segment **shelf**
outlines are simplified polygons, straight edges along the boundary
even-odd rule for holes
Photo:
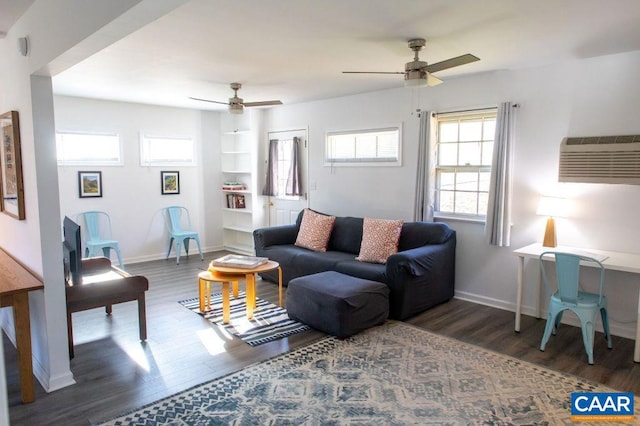
[[[221,193],[222,209],[223,246],[226,250],[243,254],[253,255],[254,251],[253,231],[256,220],[254,216],[261,213],[260,209],[255,207],[258,205],[257,198],[260,191],[257,187],[257,169],[256,165],[258,144],[258,138],[253,121],[253,115],[249,109],[242,115],[222,114],[220,128],[221,141],[219,149],[220,155],[220,174],[222,182],[240,182],[247,188],[238,190],[220,188]],[[229,208],[235,205],[244,205],[245,208]],[[238,203],[243,197],[245,204]]]
[[[228,251],[249,255],[254,255],[254,251],[253,247],[247,245],[237,244],[227,244],[223,247]]]
[[[251,191],[249,190],[223,190],[225,189],[221,190],[224,193],[228,193],[245,194],[251,194]]]
[[[225,225],[224,224],[223,229],[240,232],[253,234],[253,229],[248,227],[235,226],[231,225]]]
[[[252,214],[252,212],[250,209],[242,208],[225,208],[222,210],[237,213]]]
[[[222,173],[231,174],[250,174],[253,172],[246,170],[223,170]]]

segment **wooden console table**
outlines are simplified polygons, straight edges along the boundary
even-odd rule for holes
[[[6,252],[0,248],[0,307],[13,307],[14,322],[17,347],[22,398],[22,403],[29,403],[35,400],[32,359],[29,305],[28,292],[44,288],[42,279],[35,274]]]

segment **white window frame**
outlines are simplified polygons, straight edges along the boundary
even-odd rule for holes
[[[497,114],[497,108],[487,108],[487,109],[446,113],[436,114],[436,121],[435,191],[434,210],[434,217],[486,222],[486,209],[483,213],[479,203],[481,193],[488,201],[489,183],[486,182],[487,187],[485,191],[480,187],[483,182],[479,175],[483,173],[490,175],[493,165],[489,164],[482,164],[483,144],[492,141],[491,150],[493,150],[495,134],[493,140],[482,137],[477,141],[460,141],[460,134],[457,142],[447,142],[442,144],[452,145],[456,144],[456,151],[459,163],[460,148],[468,144],[479,143],[480,164],[440,164],[440,151],[441,147],[440,136],[440,123],[456,121],[460,123],[467,120],[482,120],[482,128],[479,134],[484,135],[484,122],[488,119],[496,120]],[[455,209],[455,197],[462,193],[473,193],[478,194],[476,200],[476,214],[440,210],[441,192],[443,190],[442,173],[454,173],[454,185],[458,185],[459,174],[466,173],[474,173],[478,174],[476,190],[464,189],[458,189],[454,186],[453,192]],[[492,164],[492,155],[488,158]]]
[[[56,146],[57,164],[61,166],[87,165],[106,166],[118,166],[123,164],[122,147],[122,141],[120,137],[117,133],[105,133],[78,131],[58,131],[56,134]],[[76,137],[97,138],[103,137],[112,142],[117,142],[117,154],[114,158],[98,157],[87,157],[75,159],[68,159],[64,153],[73,148],[66,146],[64,140],[65,135]],[[99,148],[91,151],[94,152],[100,152]]]
[[[196,158],[195,140],[191,137],[181,137],[161,136],[145,134],[140,133],[140,162],[141,166],[196,166],[197,159]],[[191,158],[180,158],[176,157],[172,158],[151,158],[152,153],[150,147],[154,141],[160,141],[164,142],[168,141],[185,142],[189,142],[191,145]]]
[[[390,127],[345,131],[334,131],[326,133],[324,163],[325,166],[402,166],[402,130],[401,126],[390,126]],[[354,155],[352,157],[336,158],[332,158],[332,142],[333,137],[350,137],[354,138],[355,142],[354,148],[357,148],[358,140],[364,141],[363,137],[371,136],[378,137],[382,134],[386,134],[390,132],[397,132],[397,155],[394,157],[371,157],[359,158]],[[378,147],[378,142],[376,138],[376,151]]]

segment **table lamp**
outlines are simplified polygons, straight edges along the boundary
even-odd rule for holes
[[[566,217],[568,214],[568,208],[569,204],[567,199],[563,198],[546,196],[542,196],[540,199],[536,214],[544,216],[548,216],[543,243],[543,247],[556,247],[557,245],[555,225],[554,217]]]

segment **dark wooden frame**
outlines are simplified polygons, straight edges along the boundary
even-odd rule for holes
[[[176,194],[180,194],[180,186],[179,171],[161,171],[161,195]],[[167,184],[167,178],[173,177],[171,176],[175,176],[175,189],[171,189]]]
[[[19,115],[17,111],[11,111],[0,115],[0,121],[2,129],[2,147],[0,155],[0,211],[19,220],[26,219],[25,208],[23,176],[21,154],[20,131],[19,124]],[[11,192],[7,188],[8,184],[12,187]]]
[[[78,171],[78,184],[79,198],[93,198],[102,197],[102,178],[101,171]],[[84,191],[84,179],[91,176],[91,175],[95,175],[97,177],[98,187],[96,193],[88,192]]]

